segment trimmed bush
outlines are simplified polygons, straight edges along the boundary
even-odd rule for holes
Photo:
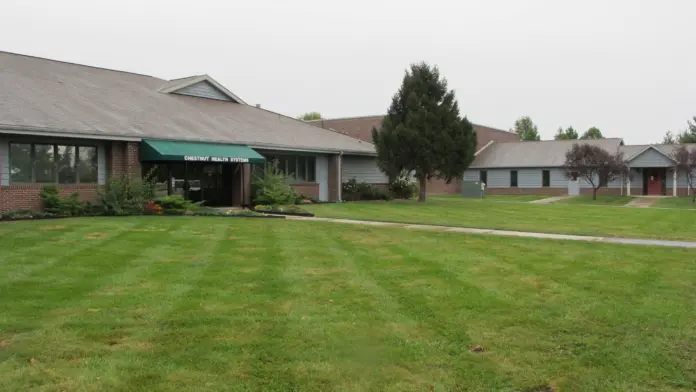
[[[394,198],[401,199],[410,199],[414,198],[418,195],[419,191],[419,187],[417,183],[411,181],[405,177],[401,177],[393,181],[389,186],[389,190]]]
[[[364,182],[359,182],[354,178],[347,181],[342,184],[342,193],[343,199],[347,201],[390,200],[391,196],[386,192],[372,184]]]
[[[43,210],[46,212],[54,214],[59,214],[61,211],[61,200],[59,195],[59,191],[56,185],[51,184],[43,187],[40,193],[40,198],[42,202]]]

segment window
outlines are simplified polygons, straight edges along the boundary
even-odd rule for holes
[[[481,170],[479,174],[480,180],[480,182],[486,184],[488,183],[487,178],[487,171],[483,170]]]
[[[548,170],[543,170],[542,173],[542,187],[550,187],[550,171]]]
[[[10,183],[28,183],[32,182],[32,158],[31,154],[32,148],[31,144],[14,144],[10,144]]]
[[[25,143],[10,143],[10,182],[15,184],[20,183],[32,183],[89,184],[98,182],[98,156],[97,147],[93,146],[62,145],[38,143],[33,144]]]
[[[266,156],[266,164],[272,164],[272,162],[277,162],[277,167],[279,171],[286,175],[291,182],[316,182],[316,157],[312,156],[300,156],[280,155],[278,156]]]
[[[515,170],[511,171],[510,172],[510,187],[518,187],[518,172]]]

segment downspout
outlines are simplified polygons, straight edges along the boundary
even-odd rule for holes
[[[337,180],[338,178],[338,201],[342,203],[342,169],[343,151],[340,151],[339,156],[338,163],[337,168],[338,166]]]

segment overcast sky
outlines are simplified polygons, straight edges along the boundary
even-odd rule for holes
[[[574,126],[579,132],[596,125],[607,136],[623,137],[628,144],[658,142],[667,130],[680,131],[686,127],[686,121],[696,115],[696,0],[641,1],[637,0],[560,0],[400,1],[358,0],[336,2],[324,0],[264,1],[210,0],[115,0],[0,0],[0,50],[142,73],[167,79],[207,73],[249,103],[292,116],[318,110],[325,118],[384,114],[408,64],[422,60],[438,66],[456,93],[463,113],[476,123],[504,129],[512,128],[516,118],[529,114],[538,126],[543,138],[551,138],[558,126]]]

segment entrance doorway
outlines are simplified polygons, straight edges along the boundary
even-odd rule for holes
[[[666,182],[667,173],[666,168],[647,168],[643,170],[643,195],[659,196],[665,194]]]

